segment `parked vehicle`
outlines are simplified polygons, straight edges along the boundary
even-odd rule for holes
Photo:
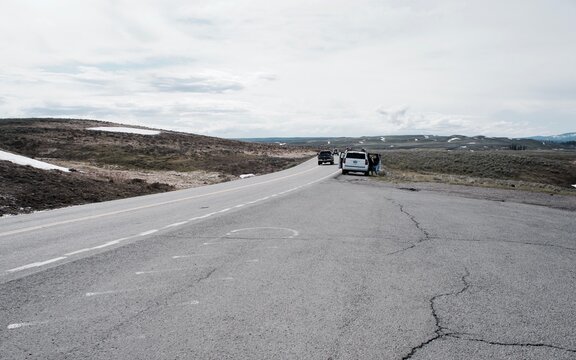
[[[326,163],[330,163],[332,166],[334,163],[334,159],[331,151],[330,150],[326,150],[324,151],[320,151],[318,154],[318,165],[319,165]]]
[[[342,166],[342,174],[346,174],[349,172],[361,172],[368,176],[370,171],[369,166],[368,153],[363,151],[347,151],[344,156]]]

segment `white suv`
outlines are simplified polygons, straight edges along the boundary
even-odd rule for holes
[[[368,153],[361,151],[347,151],[344,156],[342,166],[342,174],[346,174],[349,172],[363,172],[367,177],[369,174],[369,166]]]

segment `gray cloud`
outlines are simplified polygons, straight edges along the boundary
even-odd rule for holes
[[[72,116],[84,118],[87,117],[106,117],[115,114],[116,112],[114,108],[108,108],[85,105],[69,105],[53,103],[46,103],[45,105],[26,108],[24,111],[28,116],[35,117],[67,117]]]
[[[154,80],[151,85],[157,90],[165,92],[179,92],[202,93],[223,93],[233,91],[238,91],[244,89],[244,85],[237,81],[199,76],[191,76],[186,78],[168,77],[160,77]]]
[[[406,119],[406,114],[409,108],[408,106],[404,105],[388,108],[381,107],[376,111],[379,113],[392,123],[398,125],[402,124]]]

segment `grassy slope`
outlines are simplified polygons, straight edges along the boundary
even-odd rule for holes
[[[576,182],[576,151],[486,151],[478,152],[456,151],[414,150],[383,151],[383,165],[391,175],[404,176],[408,180],[416,178],[413,174],[430,175],[419,177],[423,180],[446,181],[447,177],[439,175],[457,175],[461,179],[470,178],[469,184],[479,183],[471,179],[493,179],[496,186],[499,181],[515,181],[521,183],[541,184],[570,190]]]
[[[276,145],[249,143],[191,134],[172,132],[163,132],[159,135],[153,136],[85,130],[90,127],[115,125],[96,121],[51,119],[0,119],[0,148],[34,158],[48,158],[84,162],[100,166],[113,165],[131,169],[189,171],[200,170],[213,171],[231,175],[237,175],[248,172],[253,173],[266,173],[294,166],[303,160],[284,156],[289,151]]]

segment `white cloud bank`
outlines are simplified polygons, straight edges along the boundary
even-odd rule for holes
[[[256,136],[314,136],[381,135],[391,133],[420,133],[519,136],[574,131],[576,112],[576,49],[573,45],[573,35],[576,31],[576,2],[569,0],[548,1],[538,0],[483,1],[371,0],[292,0],[280,1],[254,0],[138,1],[6,0],[0,12],[0,40],[5,51],[0,59],[0,117],[57,116],[98,119],[229,137]]]

